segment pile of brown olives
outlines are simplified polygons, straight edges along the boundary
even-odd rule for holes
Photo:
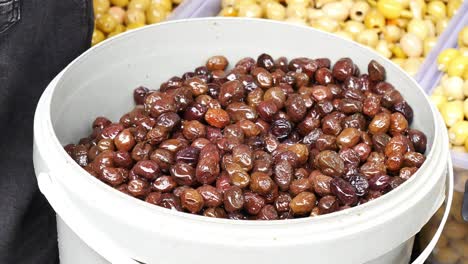
[[[176,76],[161,84],[159,90],[151,90],[145,87],[135,88],[133,95],[136,106],[114,123],[104,117],[97,117],[93,123],[91,135],[65,147],[69,155],[90,174],[117,190],[152,204],[175,210],[217,218],[264,220],[285,219],[322,215],[356,206],[377,198],[396,188],[411,177],[424,162],[427,139],[423,132],[409,127],[413,119],[413,110],[398,91],[386,79],[386,70],[375,60],[368,64],[367,74],[362,74],[351,58],[341,58],[333,64],[328,58],[273,58],[267,54],[261,54],[256,60],[250,57],[243,58],[230,68],[228,58],[216,55],[208,59],[205,65],[185,73],[180,77]]]

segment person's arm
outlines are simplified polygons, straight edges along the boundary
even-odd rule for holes
[[[60,72],[67,64],[90,46],[93,24],[91,0],[0,0],[0,7],[0,195],[0,263],[57,263],[57,249],[55,216],[52,210],[38,190],[32,163],[33,116],[36,104],[43,90],[56,74]]]

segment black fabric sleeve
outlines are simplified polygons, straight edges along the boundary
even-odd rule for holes
[[[38,190],[32,163],[33,117],[36,105],[41,94],[53,77],[70,62],[90,46],[93,27],[92,0],[0,0],[0,7],[0,263],[58,263],[55,215],[45,199]]]

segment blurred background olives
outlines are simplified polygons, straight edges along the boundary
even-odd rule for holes
[[[92,38],[92,45],[95,45],[104,40],[120,33],[150,24],[158,23],[165,20],[176,6],[180,4],[183,0],[93,0],[94,13],[95,17],[95,26]]]
[[[390,59],[412,75],[416,74],[424,59],[437,42],[437,38],[443,31],[448,24],[450,18],[454,15],[461,4],[463,0],[339,0],[222,0],[222,8],[219,14],[221,16],[263,18],[288,22],[303,25],[308,25],[358,42],[374,49],[385,57]],[[468,38],[468,31],[465,31],[465,38]]]
[[[441,113],[449,132],[449,139],[453,150],[463,152],[468,152],[468,25],[458,33],[458,47],[445,49],[438,55],[437,62],[439,70],[445,72],[439,84],[434,90],[431,96],[431,100],[437,107]]]
[[[436,246],[429,259],[426,263],[435,264],[463,264],[468,263],[468,223],[463,221],[461,214],[461,210],[463,198],[462,188],[458,190],[455,190],[449,217],[441,236],[436,245]],[[427,225],[423,228],[419,235],[420,248],[425,248],[434,235],[441,220],[445,209],[443,205],[431,219]],[[466,180],[466,172],[460,171],[462,172],[456,172],[459,181]]]

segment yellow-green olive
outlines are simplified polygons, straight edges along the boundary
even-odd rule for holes
[[[127,31],[128,31],[139,28],[145,26],[145,24],[140,22],[133,22],[135,23],[131,23],[127,25],[126,30]]]
[[[446,6],[443,1],[437,0],[433,1],[430,1],[428,5],[427,6],[427,13],[437,19],[441,19],[446,17],[447,15],[447,10]]]
[[[467,119],[468,121],[468,98],[466,99],[465,100],[463,105],[464,107],[464,111],[465,119]]]
[[[439,53],[438,58],[437,56],[438,69],[442,71],[446,71],[448,68],[450,62],[455,58],[459,56],[459,51],[456,49],[452,48],[448,48]]]
[[[403,68],[403,64],[405,60],[401,58],[393,58],[391,59],[393,63],[394,63],[400,67]]]
[[[346,31],[340,30],[335,32],[334,31],[334,35],[336,35],[350,40],[354,40],[354,38],[352,34]]]
[[[291,5],[299,4],[304,6],[307,7],[308,7],[311,1],[309,0],[286,0],[286,2],[288,6]]]
[[[468,152],[468,138],[465,142],[464,146],[465,150],[465,152]],[[468,264],[468,256],[466,259],[467,262],[466,263]],[[462,263],[465,264],[465,262]]]
[[[392,54],[392,53],[389,48],[387,42],[383,40],[379,40],[375,48],[378,53],[387,58],[391,58]]]
[[[445,96],[443,86],[442,88],[442,84],[441,86],[440,84],[436,86],[432,92],[432,95],[438,95]]]
[[[266,18],[276,20],[284,20],[286,17],[286,9],[283,5],[279,4],[281,3],[273,2],[270,6],[266,8]]]
[[[311,21],[317,20],[323,18],[325,15],[323,11],[324,10],[312,8],[308,8],[307,13],[308,19]]]
[[[403,30],[399,27],[395,25],[386,25],[383,31],[383,35],[386,41],[391,42],[389,43],[394,43],[400,40],[401,37],[403,33]]]
[[[115,29],[115,30],[108,34],[107,38],[110,38],[119,34],[126,31],[126,29],[124,25],[120,24],[118,24]]]
[[[421,19],[420,19],[414,18],[416,19],[411,19],[407,27],[407,32],[411,33],[415,35],[422,40],[426,39],[427,38],[429,34],[429,30],[425,22]]]
[[[146,19],[148,24],[151,24],[158,23],[165,20],[167,18],[168,14],[168,12],[167,11],[163,9],[158,7],[151,6],[147,9],[146,14]]]
[[[341,0],[340,2],[344,5],[347,10],[350,10],[353,5],[355,1],[356,0]]]
[[[100,30],[96,29],[93,32],[92,37],[92,41],[91,45],[93,46],[101,42],[105,39],[105,35]]]
[[[261,18],[263,13],[263,11],[261,7],[257,4],[247,4],[243,5],[240,5],[239,8],[239,14],[237,14],[241,17],[254,18]]]
[[[171,12],[173,8],[173,4],[171,0],[150,0],[150,4],[148,8],[152,6],[155,7],[157,6],[167,11],[167,12]]]
[[[400,43],[401,47],[405,53],[408,57],[419,57],[422,55],[423,51],[423,44],[420,38],[414,34],[412,33],[405,33],[400,40]]]
[[[101,17],[96,20],[96,27],[100,30],[105,33],[109,33],[113,31],[117,25],[118,23],[114,17],[112,15],[108,14],[103,14]]]
[[[378,35],[376,31],[377,30],[370,29],[366,29],[356,36],[356,41],[364,45],[366,45],[370,47],[375,48],[377,44],[378,40]]]
[[[449,20],[446,18],[442,18],[444,19],[440,19],[436,21],[436,31],[437,35],[441,35],[442,33],[448,25]]]
[[[460,47],[467,46],[468,46],[468,26],[466,26],[459,32],[458,37],[458,44]]]
[[[315,8],[320,8],[326,4],[328,3],[335,2],[337,1],[335,0],[315,0]]]
[[[145,12],[150,5],[150,0],[131,0],[128,5],[128,9],[138,9],[144,12],[144,10]]]
[[[426,4],[424,0],[413,0],[409,2],[409,7],[413,18],[417,18],[422,19],[426,11]]]
[[[405,60],[403,64],[403,69],[409,74],[413,76],[417,73],[422,63],[422,62],[420,58],[409,58]]]
[[[375,9],[371,9],[367,14],[365,17],[364,23],[367,28],[370,29],[375,29],[382,30],[385,25],[385,19],[383,15],[377,10]]]
[[[430,37],[425,39],[423,45],[424,45],[423,52],[424,56],[427,56],[429,53],[434,47],[437,43],[437,38],[435,37]]]
[[[463,2],[462,0],[448,0],[447,7],[447,14],[449,18],[450,18],[455,15],[455,14]]]
[[[264,11],[265,13],[272,5],[277,4],[279,4],[279,2],[274,0],[267,0],[263,1],[257,1],[257,4],[261,4],[260,5]],[[283,4],[282,6],[284,7]]]
[[[102,14],[107,12],[110,7],[110,3],[109,0],[93,0],[94,15],[95,14]]]
[[[446,102],[447,104],[447,98],[443,95],[438,95],[432,94],[430,98],[432,103],[441,111],[442,107]]]
[[[122,24],[124,20],[126,11],[122,8],[118,6],[112,6],[108,11],[108,13],[118,22],[116,23]]]
[[[464,92],[465,97],[468,97],[468,78],[464,79],[463,90],[463,94]]]
[[[122,7],[126,7],[128,5],[129,1],[130,0],[111,0],[110,3],[114,6]]]
[[[329,18],[339,21],[343,21],[348,18],[350,12],[348,8],[341,2],[336,2],[332,3],[328,3],[322,7],[322,9],[325,15]]]
[[[293,17],[302,19],[306,19],[308,14],[307,13],[307,9],[305,5],[299,4],[291,4],[286,7],[286,15],[288,18]]]
[[[219,14],[219,16],[230,17],[236,17],[238,16],[238,12],[235,8],[231,6],[232,7],[228,7],[222,8]]]
[[[365,29],[365,27],[363,23],[355,21],[350,20],[344,23],[344,31],[348,32],[349,33],[355,37],[361,32]]]
[[[140,24],[143,24],[144,26],[146,19],[146,17],[144,12],[138,9],[129,9],[131,10],[127,10],[126,15],[124,20],[127,26],[131,25],[129,24],[135,24],[131,26],[134,27]]]
[[[390,48],[390,49],[396,58],[404,59],[408,57],[406,55],[405,53],[399,44],[395,45],[392,45]]]
[[[463,102],[459,100],[455,101],[452,101],[444,103],[440,108],[440,111],[445,122],[447,126],[447,127],[451,127],[458,122],[463,120],[464,119],[463,106]]]
[[[460,56],[458,56],[456,57],[450,61],[447,70],[447,72],[449,76],[457,76],[461,77],[463,74],[466,68],[468,68],[468,57]]]
[[[441,83],[442,89],[443,87],[444,94],[448,99],[449,100],[463,100],[465,96],[464,97],[463,88],[464,82],[461,78],[457,76],[453,76],[443,80]]]
[[[378,10],[385,18],[390,19],[395,19],[399,17],[403,9],[402,5],[398,1],[394,0],[378,0],[377,5]]]
[[[224,7],[228,7],[232,6],[232,7],[236,6],[236,2],[238,2],[238,0],[222,0],[221,2],[221,6]]]
[[[450,142],[454,145],[461,146],[463,146],[465,142],[468,137],[468,121],[463,120],[456,123],[449,129],[448,134]]]
[[[409,4],[411,0],[397,0],[395,1],[399,2],[403,9],[407,9],[409,6]]]
[[[436,29],[435,25],[433,21],[429,19],[425,19],[424,22],[425,23],[428,30],[428,36],[431,37],[436,37]]]
[[[325,17],[324,18],[314,21],[311,22],[311,26],[315,28],[329,32],[335,32],[339,27],[339,22],[335,20]]]
[[[238,0],[235,2],[235,6],[239,8],[242,6],[250,5],[255,4],[256,4],[258,3],[254,0]]]
[[[364,1],[356,1],[352,6],[350,10],[350,17],[352,20],[361,22],[364,21],[365,18],[370,9],[370,7],[368,3]]]
[[[288,17],[285,21],[285,22],[298,25],[306,26],[307,24],[306,20],[304,19],[299,18],[295,17]]]

